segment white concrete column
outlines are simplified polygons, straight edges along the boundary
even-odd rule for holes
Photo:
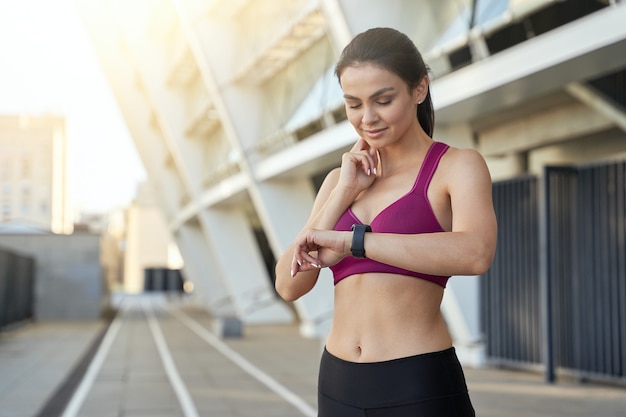
[[[212,250],[215,254],[215,259],[219,260],[219,272],[228,287],[233,300],[238,317],[247,323],[277,323],[293,321],[293,314],[285,304],[279,300],[274,291],[251,226],[243,210],[233,209],[209,209],[201,212],[199,216],[204,229],[210,236]]]
[[[353,36],[348,25],[339,0],[321,0],[321,8],[328,23],[328,29],[336,57],[339,56],[344,47],[349,43]]]
[[[207,309],[216,317],[225,317],[235,315],[236,311],[233,301],[219,273],[217,262],[206,241],[204,234],[198,225],[191,225],[187,223],[179,228],[176,234],[176,240],[185,262],[184,271],[185,275],[194,285],[194,297],[199,304]]]
[[[279,256],[289,247],[310,216],[315,196],[315,191],[310,180],[306,179],[297,179],[289,181],[280,181],[276,180],[260,183],[258,188],[264,205],[260,208],[265,219],[265,223],[269,226],[266,230],[274,251]],[[330,327],[333,308],[333,280],[329,270],[323,270],[314,289],[294,303],[301,323],[301,333],[308,337],[322,337],[326,335]]]
[[[149,19],[143,20],[136,14],[133,19],[123,19],[118,23],[125,34],[125,43],[130,53],[129,59],[135,69],[136,78],[141,87],[145,100],[153,112],[152,116],[153,122],[159,129],[173,169],[177,172],[186,194],[192,198],[198,195],[201,175],[199,169],[201,150],[197,143],[186,138],[184,133],[188,122],[191,118],[187,111],[187,107],[184,98],[184,91],[180,88],[173,88],[167,84],[168,75],[172,68],[168,65],[168,52],[163,44],[155,42],[149,38]]]
[[[445,290],[442,305],[442,312],[450,330],[458,357],[462,363],[475,367],[484,365],[486,357],[480,319],[480,276],[457,276],[450,279]]]
[[[232,77],[237,68],[233,68],[233,59],[223,59],[224,55],[232,57],[232,50],[237,46],[230,27],[212,21],[202,25],[190,19],[187,12],[190,2],[176,1],[180,20],[212,101],[220,115],[220,119],[232,149],[241,157],[239,163],[242,171],[249,181],[248,191],[276,257],[289,245],[308,217],[312,206],[313,196],[310,184],[305,184],[306,180],[299,180],[291,184],[265,184],[255,179],[254,168],[248,150],[260,137],[267,99],[259,85],[245,83],[234,83]],[[243,309],[240,314],[247,315],[246,309],[251,302],[247,298],[254,274],[262,270],[260,259],[255,261],[258,271],[240,259],[231,259],[234,254],[241,256],[249,252],[257,254],[257,249],[245,248],[252,240],[251,231],[244,221],[235,218],[235,212],[225,213],[211,210],[203,217],[206,229],[210,232],[220,258],[224,263],[224,271],[239,308]],[[309,334],[318,334],[316,327],[322,316],[328,316],[328,298],[332,291],[317,295],[317,290],[295,304]],[[228,236],[226,224],[233,228]],[[237,247],[238,240],[244,247]],[[223,39],[218,44],[214,39]]]

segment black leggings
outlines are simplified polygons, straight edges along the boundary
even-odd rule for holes
[[[318,390],[318,417],[474,417],[475,413],[470,400],[463,372],[454,348],[446,350],[375,363],[358,363],[346,361],[334,356],[324,349],[320,366]]]

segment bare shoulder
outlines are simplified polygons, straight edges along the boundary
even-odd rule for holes
[[[461,177],[464,175],[486,175],[490,180],[490,175],[485,161],[482,155],[477,150],[471,149],[466,149],[450,147],[443,157],[440,163],[441,168],[448,174],[457,177]]]
[[[485,161],[482,155],[478,151],[474,149],[464,148],[457,148],[451,146],[445,154],[443,160],[446,164],[461,165],[476,165],[479,167],[486,167]]]
[[[455,194],[469,192],[474,192],[481,190],[491,189],[491,176],[486,163],[482,155],[477,151],[473,149],[465,149],[450,147],[441,159],[438,170],[447,186],[449,192]]]

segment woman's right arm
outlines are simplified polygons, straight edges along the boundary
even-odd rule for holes
[[[350,151],[343,155],[341,167],[333,170],[326,177],[315,199],[310,217],[295,240],[296,241],[309,230],[332,230],[339,219],[361,192],[372,184],[376,176],[376,168],[378,164],[378,154],[370,148],[363,139],[359,139]],[[294,259],[294,245],[292,244],[279,258],[275,269],[276,275],[275,287],[280,296],[287,301],[294,301],[310,291],[316,283],[319,275],[319,268],[308,268],[298,271]]]
[[[349,207],[352,202],[349,198],[341,198],[337,190],[340,168],[336,168],[327,175],[315,199],[310,217],[298,236],[310,229],[328,230],[332,229],[343,212]],[[280,296],[287,301],[294,301],[310,291],[316,283],[319,273],[319,269],[301,272],[294,276],[291,268],[294,254],[292,245],[279,257],[276,267],[276,276],[275,287]]]

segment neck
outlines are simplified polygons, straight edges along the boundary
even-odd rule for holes
[[[378,169],[380,177],[392,175],[397,172],[405,169],[409,166],[414,166],[417,162],[422,161],[433,142],[433,141],[422,129],[417,136],[408,137],[399,143],[379,149],[379,165]]]

